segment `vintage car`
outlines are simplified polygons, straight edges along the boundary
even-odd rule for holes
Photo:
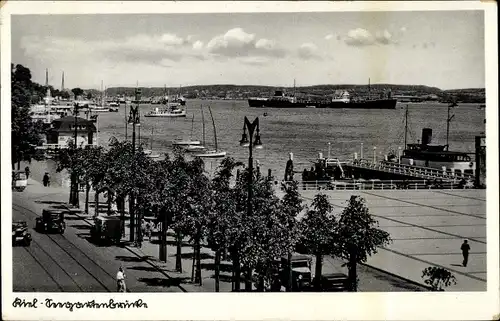
[[[12,171],[12,189],[22,192],[27,187],[27,183],[28,181],[26,173],[23,171]]]
[[[328,274],[324,274],[320,277],[319,282],[320,292],[340,292],[348,290],[349,286],[349,280],[347,275],[343,273],[332,273]],[[316,276],[313,281],[313,285],[316,281]]]
[[[121,239],[121,221],[119,217],[113,216],[100,215],[94,218],[94,224],[91,228],[90,232],[92,241],[100,244],[104,243],[111,244],[109,243],[119,244]]]
[[[28,227],[26,222],[24,221],[18,221],[12,223],[12,245],[14,246],[18,244],[24,245],[25,246],[29,246],[31,242],[32,238],[30,233],[28,231]]]
[[[64,215],[67,211],[62,209],[49,208],[42,211],[42,216],[36,218],[36,222],[35,229],[40,232],[56,232],[62,234],[64,233],[66,226],[64,218]]]
[[[311,266],[312,260],[310,256],[306,255],[299,254],[295,254],[291,256],[291,260],[289,263],[288,257],[282,257],[281,259],[280,266],[281,284],[285,286],[288,282],[289,275],[288,274],[288,267],[291,263],[292,277],[292,291],[304,291],[310,288],[312,279]]]

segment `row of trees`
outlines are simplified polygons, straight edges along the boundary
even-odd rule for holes
[[[344,211],[339,215],[333,214],[331,205],[326,195],[317,194],[310,208],[304,208],[296,182],[286,185],[283,199],[276,197],[270,178],[262,175],[256,169],[252,174],[240,163],[231,158],[223,159],[214,177],[210,179],[205,173],[203,160],[199,158],[188,159],[181,149],[176,149],[171,157],[168,153],[163,161],[153,161],[143,153],[141,147],[134,153],[130,142],[112,139],[108,150],[101,148],[68,149],[61,151],[58,158],[59,170],[67,169],[71,174],[87,183],[86,208],[88,212],[88,192],[91,187],[97,191],[105,187],[115,191],[119,210],[124,216],[125,198],[136,199],[134,209],[140,215],[155,213],[163,225],[159,257],[166,259],[166,230],[173,230],[177,244],[176,269],[182,271],[182,241],[188,237],[194,253],[193,281],[201,285],[201,246],[207,246],[215,252],[214,260],[216,292],[219,288],[221,262],[224,258],[232,262],[233,278],[233,290],[240,290],[241,274],[245,283],[245,290],[251,290],[254,282],[258,290],[263,291],[265,282],[272,284],[276,272],[274,263],[277,258],[289,256],[299,247],[306,250],[316,257],[316,275],[320,277],[323,255],[332,255],[348,260],[351,290],[356,291],[356,264],[364,261],[380,247],[391,241],[387,233],[377,228],[377,224],[370,215],[362,199],[353,196]],[[248,181],[249,175],[253,175],[251,213],[250,218],[247,211]],[[298,215],[305,209],[306,213],[300,220]],[[290,291],[290,283],[285,285]]]

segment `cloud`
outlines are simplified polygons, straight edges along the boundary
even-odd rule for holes
[[[400,31],[404,33],[405,32],[407,31],[407,28],[404,26],[400,28]]]
[[[195,50],[199,50],[203,49],[204,43],[201,41],[198,40],[193,43],[192,48]]]
[[[303,43],[298,49],[298,56],[303,59],[307,60],[312,59],[316,59],[320,61],[321,57],[318,52],[318,48],[315,44],[311,43]]]
[[[334,35],[333,34],[329,34],[325,36],[325,40],[329,40],[333,39]]]
[[[381,45],[386,45],[398,43],[393,38],[392,34],[388,30],[381,31],[377,31],[374,36],[370,31],[362,28],[352,29],[352,30],[348,31],[347,35],[344,40],[345,43],[352,46],[367,46],[380,44]]]
[[[240,59],[240,63],[241,62],[244,64],[258,66],[262,66],[267,64],[270,63],[270,59],[267,57],[263,57],[257,56],[255,57],[244,57]]]
[[[119,62],[123,62],[168,65],[164,61],[175,62],[191,58],[198,59],[202,59],[199,53],[192,50],[204,46],[197,41],[190,45],[193,40],[192,35],[184,38],[174,34],[168,33],[158,35],[140,34],[123,39],[117,39],[102,41],[93,40],[87,41],[81,39],[58,37],[48,37],[44,39],[36,37],[23,37],[21,40],[21,46],[29,56],[43,59],[45,58],[50,59],[54,57],[67,61],[78,61],[77,57],[81,57],[102,60],[110,60],[115,63]]]
[[[208,42],[206,47],[210,53],[217,55],[229,57],[261,56],[282,57],[285,55],[285,50],[276,46],[275,42],[271,40],[263,38],[257,40],[256,35],[245,32],[242,28],[235,28],[228,30],[225,34],[217,35]]]

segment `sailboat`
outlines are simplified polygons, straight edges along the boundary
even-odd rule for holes
[[[198,146],[202,143],[200,141],[196,140],[193,141],[192,139],[194,126],[194,115],[193,113],[192,120],[192,126],[191,130],[190,139],[188,140],[177,141],[173,143],[173,145],[184,146]]]
[[[105,106],[106,102],[105,98],[106,96],[106,89],[103,90],[103,83],[101,80],[101,93],[102,91],[100,102],[100,106],[95,105],[91,105],[89,106],[89,110],[93,112],[118,112],[118,107],[114,106]]]
[[[150,149],[145,149],[144,151],[145,155],[149,158],[155,159],[160,157],[161,156],[157,153],[153,153],[153,149],[152,151],[153,146],[154,128],[153,126],[152,129],[150,144]]]
[[[202,126],[203,140],[203,144],[192,144],[184,146],[187,152],[201,152],[205,150],[205,123],[204,116],[203,107],[204,106],[200,105],[201,114],[202,118]],[[194,114],[193,116],[193,121],[194,119]],[[192,126],[192,131],[193,129],[193,124]]]
[[[224,151],[220,151],[218,150],[217,139],[215,123],[212,112],[210,106],[209,107],[209,111],[211,116],[214,132],[214,134],[215,150],[210,150],[199,154],[195,154],[195,157],[208,158],[218,158],[225,157],[227,153]]]

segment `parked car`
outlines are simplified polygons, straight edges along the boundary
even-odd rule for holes
[[[25,171],[12,171],[12,189],[22,192],[27,186],[28,179]]]
[[[349,282],[347,275],[343,273],[332,273],[328,274],[323,274],[320,279],[320,292],[338,292],[347,291]],[[313,285],[316,281],[316,276],[313,280]]]
[[[12,223],[12,245],[14,246],[18,244],[21,244],[25,246],[29,246],[31,242],[32,238],[30,233],[28,231],[28,227],[26,222],[24,221],[18,221]]]
[[[289,264],[291,264],[292,274],[292,291],[304,291],[308,290],[311,286],[312,276],[311,270],[311,266],[312,260],[310,256],[306,255],[298,254],[293,254],[289,263],[288,257],[282,257],[281,260],[280,269],[281,279],[282,285],[287,286],[289,277],[288,270]]]
[[[94,220],[94,225],[92,226],[90,231],[92,240],[97,243],[110,243],[119,244],[121,239],[121,221],[119,217],[115,216],[111,216],[99,215]]]
[[[36,218],[36,222],[35,229],[40,232],[56,232],[62,234],[64,233],[66,226],[64,218],[64,215],[66,211],[61,209],[50,208],[42,210],[42,216]]]

